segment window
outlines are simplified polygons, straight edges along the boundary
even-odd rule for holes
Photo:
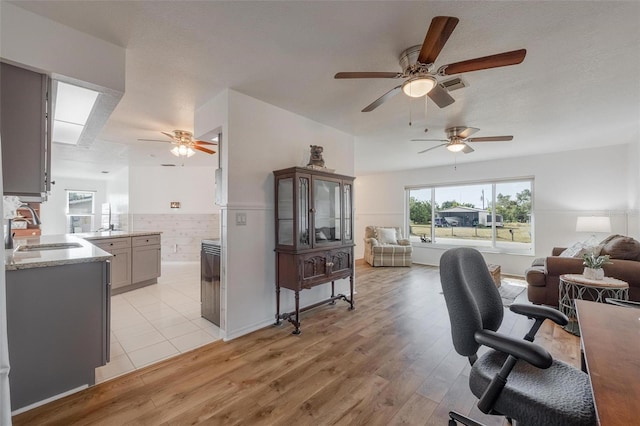
[[[407,194],[409,229],[410,241],[417,244],[440,244],[457,246],[461,245],[491,248],[506,252],[525,252],[532,249],[532,179],[481,182],[457,185],[446,185],[430,187],[415,187],[406,189]]]
[[[66,208],[67,220],[67,228],[69,233],[91,232],[93,229],[93,224],[95,209],[95,191],[79,191],[67,190],[67,204]]]

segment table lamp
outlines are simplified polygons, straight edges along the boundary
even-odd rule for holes
[[[595,246],[599,243],[596,237],[596,233],[611,233],[611,226],[610,217],[602,216],[591,216],[587,217],[578,217],[576,224],[576,232],[590,233],[591,237],[584,243],[591,247]]]

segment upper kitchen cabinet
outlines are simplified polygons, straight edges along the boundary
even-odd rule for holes
[[[48,76],[1,62],[0,77],[0,132],[2,140],[2,169],[4,185],[3,189],[4,195],[18,195],[24,201],[44,201],[50,188],[51,120],[48,120],[48,95],[51,81]]]

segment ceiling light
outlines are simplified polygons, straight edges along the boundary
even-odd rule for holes
[[[53,142],[72,144],[77,144],[97,98],[100,92],[57,81],[56,96],[52,138]]]
[[[430,92],[437,83],[436,79],[430,76],[424,75],[422,76],[417,76],[409,79],[403,83],[402,88],[403,92],[408,96],[417,98],[425,95]]]
[[[178,157],[189,157],[194,156],[195,152],[192,148],[187,146],[187,145],[182,144],[177,146],[176,146],[169,151],[174,155]]]
[[[448,144],[446,148],[450,151],[453,152],[458,152],[462,151],[465,147],[465,144],[461,142],[453,142],[449,144]]]

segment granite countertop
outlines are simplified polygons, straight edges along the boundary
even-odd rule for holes
[[[126,231],[96,231],[98,232],[79,233],[75,233],[71,235],[82,238],[89,241],[94,240],[113,238],[124,237],[131,237],[153,235],[158,235],[162,233],[158,231],[134,231],[130,232]]]
[[[69,235],[46,235],[42,236],[35,236],[20,238],[15,238],[14,249],[5,249],[5,260],[6,270],[15,270],[44,267],[101,261],[109,259],[112,255],[81,238]],[[24,246],[44,245],[53,246],[60,244],[67,244],[72,243],[80,246],[70,248],[27,251],[21,251],[19,247]]]

